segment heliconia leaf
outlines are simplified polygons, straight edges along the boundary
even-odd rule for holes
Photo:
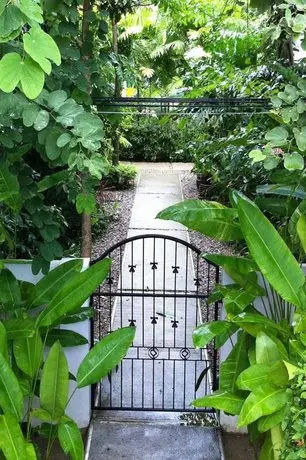
[[[256,360],[257,364],[263,363],[267,363],[279,360],[281,359],[280,353],[278,349],[277,344],[267,335],[263,332],[260,332],[256,338]]]
[[[24,406],[23,395],[21,390],[17,379],[8,362],[0,352],[0,406],[5,414],[12,414],[19,421],[23,415]]]
[[[193,343],[196,348],[205,348],[216,336],[225,334],[231,330],[232,323],[225,321],[216,321],[209,323],[205,323],[197,327],[193,332]],[[227,335],[228,339],[230,337]]]
[[[216,202],[212,202],[201,200],[187,200],[169,207],[161,212],[155,217],[159,219],[170,220],[178,222],[186,226],[187,228],[198,231],[205,235],[221,241],[233,241],[243,239],[239,223],[236,221],[237,215],[237,211],[234,209],[228,208]]]
[[[85,357],[79,367],[77,374],[77,383],[78,389],[88,385],[96,383],[106,376],[119,364],[126,354],[134,339],[136,330],[135,327],[126,327],[112,332],[95,345]]]
[[[237,342],[229,354],[225,361],[222,362],[220,368],[220,382],[219,386],[220,390],[224,391],[228,391],[230,393],[237,393],[236,381],[241,372],[245,370],[249,366],[248,353],[248,349],[247,345],[248,341],[248,336],[245,332],[241,334],[238,334],[238,338]]]
[[[289,396],[286,389],[263,383],[263,384],[258,386],[247,398],[242,406],[238,422],[238,427],[246,426],[264,416],[269,415],[279,410],[288,402]]]
[[[42,311],[38,317],[37,322],[37,326],[50,326],[62,316],[69,314],[80,308],[93,292],[104,280],[108,274],[111,263],[110,259],[105,259],[99,262],[98,262],[83,272],[75,275],[51,300],[47,308]]]
[[[26,460],[37,460],[37,457],[35,448],[33,444],[31,443],[26,443],[25,446],[25,456]]]
[[[31,460],[36,457],[27,457],[25,453],[26,444],[20,425],[14,416],[8,413],[0,416],[0,451],[2,450],[4,455],[7,460],[27,460]]]
[[[236,394],[226,391],[218,390],[212,394],[198,399],[192,402],[192,405],[197,408],[212,408],[223,411],[232,415],[238,415],[240,412],[244,402],[245,398]]]
[[[306,254],[306,217],[305,215],[301,215],[299,219],[297,225],[297,232],[301,243],[304,251]]]
[[[249,391],[253,391],[264,382],[272,384],[277,386],[283,387],[289,383],[288,374],[285,367],[281,361],[276,361],[272,363],[255,364],[246,369],[241,373],[237,379],[236,384],[239,389]]]
[[[65,454],[69,454],[72,460],[84,460],[84,449],[82,437],[79,429],[77,425],[72,421],[68,421],[70,422],[60,423],[58,427],[58,436],[60,444]]]
[[[8,360],[8,348],[7,335],[5,327],[1,321],[0,322],[0,352],[6,360],[7,358]]]
[[[18,339],[14,340],[13,345],[14,356],[18,367],[27,375],[33,378],[41,366],[43,358],[43,344],[38,330],[36,330],[35,336],[23,339]]]
[[[7,336],[9,340],[19,339],[29,337],[33,337],[35,333],[35,328],[33,319],[20,317],[18,318],[5,321],[5,327],[7,332]]]
[[[281,297],[297,306],[304,308],[305,298],[302,288],[305,282],[305,276],[298,263],[284,241],[270,222],[262,213],[259,208],[242,195],[237,193],[235,196],[242,231],[250,252],[263,275],[269,282],[274,289],[279,293]]]
[[[68,399],[69,373],[67,361],[66,357],[60,344],[57,341],[52,347],[45,362],[42,373],[40,388],[40,402],[41,408],[47,411],[55,421],[60,416],[64,414]]]
[[[13,274],[7,269],[2,269],[0,273],[0,287],[1,285],[0,294],[0,304],[4,305],[6,311],[8,311],[10,306],[14,306],[19,305],[21,301],[21,297],[19,285],[17,280]]]
[[[46,346],[52,346],[58,340],[62,347],[71,347],[84,345],[88,343],[88,340],[83,336],[75,332],[70,330],[60,329],[53,329],[48,332],[46,340]]]
[[[269,430],[279,424],[285,419],[288,408],[285,405],[283,408],[278,411],[277,411],[270,415],[263,417],[262,418],[258,420],[258,428],[260,432],[265,432]]]
[[[271,435],[270,430],[267,434],[266,432],[265,440],[260,452],[260,455],[259,460],[275,460],[274,454],[273,451],[273,447],[271,439]]]
[[[65,283],[72,278],[76,274],[80,272],[82,267],[83,263],[82,259],[75,259],[61,264],[52,270],[35,285],[33,292],[29,300],[27,308],[31,308],[38,307],[51,301],[51,300],[62,288]]]

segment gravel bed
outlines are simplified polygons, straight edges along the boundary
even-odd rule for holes
[[[114,245],[127,237],[136,190],[136,186],[131,189],[116,191],[117,190],[107,191],[101,191],[97,197],[98,206],[103,207],[106,218],[110,221],[105,232],[94,240],[93,247],[93,260],[98,258]],[[107,334],[110,328],[111,310],[115,297],[103,297],[98,295],[93,297],[93,305],[95,309],[94,336],[97,340]],[[110,276],[115,286],[118,284],[121,262],[119,249],[111,254],[112,262]],[[101,289],[108,292],[113,286],[106,282],[97,291],[98,294]]]

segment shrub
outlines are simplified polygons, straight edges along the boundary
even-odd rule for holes
[[[130,187],[134,184],[135,179],[137,175],[137,169],[133,165],[129,165],[121,163],[119,165],[111,167],[110,172],[106,179],[106,185],[114,187],[117,189],[126,189]]]

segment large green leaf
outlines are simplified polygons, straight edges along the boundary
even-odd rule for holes
[[[52,299],[46,309],[42,311],[37,320],[38,326],[49,326],[62,316],[71,313],[80,308],[93,292],[104,280],[108,274],[111,262],[108,258],[95,264],[85,271],[74,276]]]
[[[186,226],[187,228],[198,231],[203,234],[222,241],[231,241],[240,240],[243,238],[239,224],[236,220],[237,214],[237,210],[228,208],[216,202],[212,202],[201,200],[187,200],[170,207],[160,212],[156,217],[160,219],[176,221]]]
[[[281,409],[288,401],[289,395],[285,389],[264,383],[258,386],[247,398],[244,403],[241,410],[238,422],[238,427],[242,427],[251,423],[266,415],[269,415]]]
[[[246,274],[251,272],[255,272],[258,270],[258,266],[256,264],[252,259],[245,257],[232,256],[220,254],[210,254],[204,253],[203,258],[209,261],[214,263],[216,265],[224,267],[225,271],[228,269],[238,271],[241,273]]]
[[[8,360],[8,348],[7,335],[5,327],[1,321],[0,322],[0,352],[6,360],[7,358]]]
[[[42,363],[43,357],[43,344],[39,333],[36,329],[36,332],[34,336],[29,338],[21,339],[14,340],[13,345],[14,355],[17,365],[24,373],[32,378],[34,378]]]
[[[62,423],[58,425],[58,435],[60,444],[63,450],[67,454],[69,454],[72,460],[84,460],[84,448],[81,434],[79,429],[76,424],[72,421],[68,422]]]
[[[210,395],[206,396],[198,399],[192,402],[192,406],[199,408],[203,407],[210,408],[214,408],[218,410],[221,410],[232,415],[236,415],[240,414],[241,409],[245,400],[245,398],[236,394],[225,391],[219,390]]]
[[[14,416],[10,414],[0,415],[0,451],[2,450],[4,455],[7,460],[28,460],[25,451],[26,445],[24,437],[20,426],[18,422]]]
[[[282,387],[288,384],[288,373],[284,365],[281,361],[277,361],[272,363],[255,364],[244,370],[239,376],[236,383],[238,388],[242,390],[255,391],[263,382]]]
[[[136,330],[134,327],[126,327],[113,332],[108,335],[95,345],[86,356],[80,365],[77,374],[77,385],[79,388],[96,383],[106,376],[119,364],[126,354],[134,339]]]
[[[260,331],[277,331],[281,333],[285,336],[288,336],[288,330],[266,317],[260,314],[242,312],[242,313],[230,319],[232,322],[238,324],[242,329],[248,330],[244,327],[250,324],[258,326],[257,331],[255,335],[257,336]]]
[[[24,49],[31,57],[35,61],[39,64],[43,71],[50,75],[52,68],[50,61],[51,59],[56,65],[60,65],[61,62],[61,58],[59,50],[55,42],[51,36],[38,27],[32,27],[29,32],[23,35]]]
[[[5,414],[9,413],[13,415],[19,421],[23,415],[24,405],[23,399],[23,395],[21,390],[17,379],[8,362],[0,352],[0,406]]]
[[[7,336],[9,340],[19,339],[29,337],[33,337],[35,333],[35,328],[33,319],[20,317],[16,319],[7,320],[4,324],[7,332]]]
[[[220,370],[220,382],[219,386],[220,390],[224,391],[228,391],[230,393],[237,393],[236,381],[241,372],[245,370],[249,366],[248,351],[248,336],[244,331],[238,338],[237,342],[231,351],[226,360],[221,363]]]
[[[268,335],[264,332],[259,332],[256,338],[256,360],[257,364],[263,363],[267,363],[279,360],[280,359],[287,359],[288,355],[284,346],[280,341],[278,344],[277,339],[274,339]]]
[[[258,428],[260,432],[265,432],[283,422],[286,416],[288,409],[285,405],[283,408],[270,415],[263,417],[262,418],[258,420]]]
[[[274,454],[273,451],[273,447],[271,438],[271,434],[272,433],[268,432],[265,437],[264,443],[261,449],[260,454],[259,460],[275,460]]]
[[[19,192],[19,184],[16,176],[9,171],[8,165],[1,163],[0,176],[0,202],[5,202],[14,212],[18,211],[20,207]],[[1,74],[1,67],[0,72]]]
[[[304,199],[295,210],[292,215],[290,219],[288,227],[291,239],[294,244],[298,244],[300,242],[299,237],[297,231],[297,225],[300,218],[302,216],[306,214],[306,199]]]
[[[60,344],[57,341],[52,347],[49,353],[43,368],[40,386],[40,402],[41,408],[48,412],[54,421],[58,420],[58,418],[64,414],[68,399],[69,375],[67,360]]]
[[[210,323],[205,323],[197,327],[193,332],[193,343],[196,348],[205,348],[216,336],[225,334],[230,332],[232,327],[232,323],[225,321],[215,321]],[[229,338],[229,335],[226,336]]]
[[[64,284],[68,281],[81,270],[83,263],[82,259],[75,259],[77,260],[72,260],[60,265],[52,270],[35,285],[33,292],[29,300],[28,304],[28,308],[38,307],[51,301],[54,296],[61,290]]]
[[[10,307],[16,306],[15,307],[19,305],[21,301],[21,297],[19,285],[17,280],[11,272],[7,269],[2,269],[0,273],[0,304],[4,305],[4,309],[9,311]]]
[[[304,307],[305,297],[301,289],[305,282],[305,276],[298,263],[292,254],[284,241],[272,225],[259,209],[259,208],[241,195],[236,194],[236,198],[241,228],[251,254],[260,269],[262,273],[276,291],[286,300],[295,305]]]
[[[48,190],[51,188],[56,186],[67,181],[68,177],[68,170],[63,170],[44,177],[37,185],[38,185],[38,190],[41,192]]]
[[[305,215],[301,215],[299,219],[297,225],[297,232],[302,246],[305,253],[306,253],[306,217]]]
[[[70,330],[60,329],[53,329],[47,333],[46,344],[47,346],[51,346],[57,341],[59,341],[62,347],[73,347],[87,344],[88,340],[83,336],[75,332]]]

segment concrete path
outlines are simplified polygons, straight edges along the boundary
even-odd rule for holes
[[[117,372],[113,372],[111,379],[105,379],[101,385],[100,404],[106,408],[115,407],[126,409],[169,410],[183,411],[189,409],[192,400],[211,391],[210,372],[206,374],[196,392],[195,385],[202,371],[209,365],[205,351],[192,349],[192,331],[200,321],[197,299],[191,298],[158,298],[154,297],[136,298],[127,295],[117,299],[113,310],[112,329],[130,325],[132,320],[137,327],[136,337],[132,347]],[[217,430],[182,426],[177,419],[175,424],[156,423],[157,413],[149,412],[148,420],[130,423],[109,419],[101,412],[94,421],[89,460],[117,460],[121,459],[134,460],[180,460],[217,460],[221,458]],[[140,239],[125,246],[120,283],[120,290],[127,293],[145,289],[149,293],[161,292],[166,293],[180,292],[184,294],[196,293],[192,255],[189,249],[172,241],[156,237],[146,240]],[[136,192],[128,236],[132,237],[147,234],[175,237],[188,242],[188,233],[185,227],[177,223],[159,220],[154,217],[161,210],[182,200],[180,176],[182,166],[147,164],[141,170]],[[167,419],[171,419],[171,412],[162,412]],[[156,261],[156,269],[151,268]],[[187,164],[187,171],[192,168]]]

